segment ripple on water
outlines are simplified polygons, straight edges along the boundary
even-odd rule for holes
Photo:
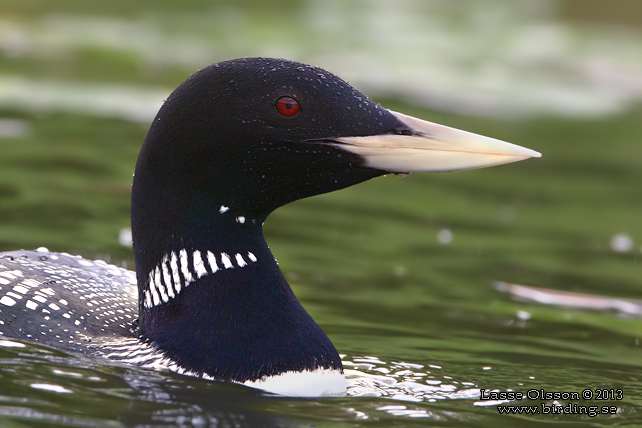
[[[441,367],[431,365],[427,367],[417,364],[401,362],[385,362],[376,357],[355,357],[343,359],[344,371],[348,386],[347,391],[347,396],[366,397],[382,397],[402,401],[425,401],[434,402],[440,399],[475,399],[479,397],[480,390],[474,382],[455,381],[446,376],[436,373]],[[383,406],[388,408],[380,410],[399,412],[404,409],[393,409],[389,406]]]

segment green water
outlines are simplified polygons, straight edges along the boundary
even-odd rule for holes
[[[448,7],[449,2],[403,2],[396,13],[376,2],[275,2],[269,7],[247,2],[152,3],[115,1],[102,4],[69,2],[7,1],[0,5],[0,117],[17,120],[23,131],[0,139],[0,251],[44,246],[133,268],[131,249],[118,243],[119,230],[128,227],[131,174],[147,126],[102,105],[111,85],[131,85],[132,90],[170,91],[196,68],[230,57],[261,54],[311,61],[347,77],[388,108],[542,151],[544,158],[485,170],[448,174],[387,176],[338,192],[296,202],[275,212],[265,224],[265,236],[299,299],[336,345],[354,382],[347,398],[299,399],[264,397],[247,388],[82,359],[25,342],[0,344],[0,425],[5,426],[528,426],[551,424],[570,426],[640,425],[642,406],[641,319],[631,316],[519,302],[493,288],[496,281],[624,298],[639,298],[642,267],[642,144],[642,111],[631,90],[597,88],[569,73],[590,57],[625,65],[634,78],[642,63],[642,52],[626,49],[641,37],[634,26],[624,28],[632,37],[602,53],[590,40],[611,40],[608,35],[581,30],[586,36],[563,55],[558,44],[540,50],[537,73],[530,68],[503,86],[489,80],[461,88],[458,78],[489,77],[485,63],[492,60],[520,69],[515,58],[499,48],[521,33],[520,22],[543,20],[543,11],[520,9],[516,19],[494,17],[495,27],[457,25],[474,21],[467,9],[485,9],[471,1]],[[561,400],[561,404],[617,406],[617,415],[500,415],[496,406],[479,406],[479,388],[521,391],[622,390],[623,400]],[[599,1],[586,10],[569,1],[544,3],[562,6],[554,24],[567,23],[571,32],[587,17],[599,16]],[[422,84],[448,90],[456,100],[448,104],[439,93],[417,93],[372,70],[374,60],[397,80],[420,84],[422,72],[435,78]],[[98,85],[95,97],[78,90],[75,108],[54,92],[35,92],[76,83]],[[476,30],[481,34],[473,55],[456,52]],[[2,84],[8,76],[28,79],[20,94]],[[485,8],[501,17],[510,2],[483,1]],[[611,241],[616,234],[625,234],[633,245],[615,252]],[[438,57],[416,52],[443,43]],[[454,76],[432,66],[441,61],[462,75]],[[515,404],[550,405],[552,400],[528,400]],[[611,25],[621,16],[613,12],[606,17]],[[508,105],[516,114],[494,107]],[[344,20],[359,24],[346,28]]]

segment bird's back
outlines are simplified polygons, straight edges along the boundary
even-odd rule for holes
[[[92,353],[99,342],[111,341],[115,338],[137,338],[136,321],[138,317],[136,273],[99,261],[93,261],[63,253],[51,253],[42,247],[36,251],[16,251],[0,253],[0,335],[26,339],[68,351]]]

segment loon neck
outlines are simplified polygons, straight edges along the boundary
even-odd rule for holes
[[[175,230],[169,229],[169,225],[153,239],[162,245],[165,250],[142,254],[141,261],[137,260],[137,272],[142,281],[139,281],[140,307],[147,309],[166,304],[175,299],[180,301],[182,292],[196,282],[218,282],[228,276],[232,279],[245,276],[241,271],[225,272],[231,269],[240,269],[259,262],[259,255],[261,260],[260,265],[267,271],[279,271],[262,235],[262,224],[257,224],[256,218],[249,219],[221,203],[216,210],[199,208],[188,211],[187,215],[174,225]],[[216,278],[204,278],[214,274]]]
[[[155,237],[156,242],[166,242],[165,251],[148,255],[143,246],[135,248],[139,286],[140,334],[151,341],[180,366],[190,371],[232,381],[245,382],[294,371],[312,371],[320,369],[342,370],[340,358],[332,343],[299,303],[283,276],[263,237],[261,219],[247,217],[233,207],[217,202],[187,210],[180,227],[162,237]]]

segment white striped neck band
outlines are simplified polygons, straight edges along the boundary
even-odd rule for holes
[[[217,254],[210,251],[203,252],[196,250],[189,252],[185,248],[165,255],[157,266],[150,272],[146,282],[143,305],[148,308],[164,304],[177,297],[182,290],[198,279],[225,269],[243,268],[258,261],[253,252],[230,254],[223,252]]]

